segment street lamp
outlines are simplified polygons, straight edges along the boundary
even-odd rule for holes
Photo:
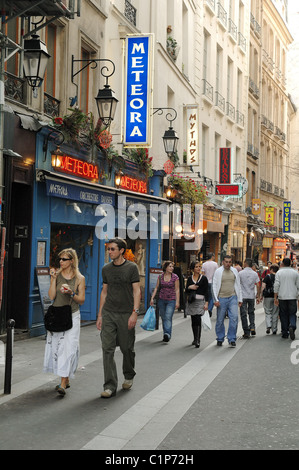
[[[166,119],[170,122],[170,126],[168,130],[165,131],[163,138],[164,147],[167,154],[169,158],[173,157],[177,151],[178,141],[179,139],[176,132],[173,128],[172,126],[172,122],[176,119],[177,115],[176,109],[172,108],[163,108],[159,107],[161,108],[154,108],[153,107],[154,111],[153,115],[157,113],[162,115],[164,110],[167,110],[171,111],[166,114]]]
[[[41,86],[43,81],[48,61],[50,57],[47,50],[46,44],[42,41],[38,35],[34,34],[30,39],[24,41],[24,74],[26,78],[29,85],[34,89]]]
[[[108,82],[109,77],[113,75],[115,71],[115,65],[113,61],[109,59],[74,59],[74,56],[72,54],[72,82],[78,89],[78,85],[74,81],[74,77],[77,75],[90,65],[92,69],[97,68],[98,62],[109,62],[112,66],[112,71],[110,72],[108,66],[103,66],[100,71],[102,76],[106,78],[106,83],[103,89],[99,89],[97,97],[94,99],[96,100],[99,117],[105,126],[105,127],[109,127],[111,123],[115,116],[116,108],[118,101],[112,94],[112,91]],[[85,63],[77,72],[74,72],[74,62]]]
[[[112,90],[107,83],[103,89],[99,89],[97,97],[95,99],[97,104],[98,112],[100,119],[106,127],[110,126],[111,122],[114,118],[118,101],[112,94]]]

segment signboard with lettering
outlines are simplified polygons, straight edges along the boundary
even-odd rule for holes
[[[198,138],[199,140],[198,125],[198,106],[187,106],[187,146],[186,150],[187,156],[187,165],[199,165],[199,145]]]
[[[46,182],[47,195],[81,202],[94,204],[98,205],[103,204],[108,204],[115,205],[115,195],[112,193],[110,193],[91,188],[90,189],[83,186],[78,186],[73,184],[55,180],[47,177]]]
[[[230,195],[239,196],[240,185],[236,184],[217,184],[216,187],[216,195],[226,195],[224,196]]]
[[[283,232],[286,233],[290,233],[291,231],[291,201],[284,201],[283,206]]]
[[[121,177],[120,186],[120,188],[125,189],[136,192],[144,193],[147,194],[147,185],[146,181],[130,177],[126,175]]]
[[[87,179],[95,181],[98,181],[99,177],[99,173],[97,165],[66,155],[55,155],[52,160],[52,166],[57,170],[61,172]]]
[[[274,207],[265,207],[265,224],[270,226],[274,226],[275,212],[275,211]]]
[[[146,35],[127,36],[125,46],[125,73],[124,116],[124,131],[123,142],[126,147],[150,147],[152,143],[151,127],[152,117],[152,101],[153,59],[153,34]]]
[[[220,184],[230,184],[231,182],[231,148],[220,148],[219,151],[219,180]]]
[[[42,268],[36,268],[36,273],[39,292],[42,310],[43,314],[47,312],[48,308],[52,303],[51,299],[49,298],[48,293],[50,286],[50,268],[48,267],[44,267]]]

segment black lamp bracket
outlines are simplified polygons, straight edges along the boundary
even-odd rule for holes
[[[170,126],[172,129],[172,123],[177,117],[177,111],[173,108],[164,107],[160,107],[158,108],[153,108],[154,112],[153,111],[153,115],[157,113],[160,115],[162,115],[165,110],[166,110],[170,111],[165,115],[166,119],[170,122]]]
[[[53,141],[56,146],[61,146],[65,139],[63,134],[60,130],[56,129],[53,129],[47,136],[45,140],[43,146],[44,156],[44,160],[45,162],[47,157],[48,145],[49,141]]]
[[[74,77],[76,76],[89,66],[93,69],[97,68],[99,62],[109,62],[112,66],[112,71],[110,72],[111,68],[110,66],[104,65],[101,69],[100,71],[102,76],[106,78],[106,82],[105,87],[109,87],[108,80],[114,73],[115,71],[115,65],[113,61],[109,59],[74,59],[74,57],[72,54],[72,62],[71,69],[72,83],[76,85],[74,82]],[[78,71],[74,72],[74,64],[76,63],[85,64]]]

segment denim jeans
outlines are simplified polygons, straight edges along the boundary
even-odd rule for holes
[[[296,324],[297,320],[296,316],[297,312],[297,300],[283,300],[279,299],[279,313],[281,322],[282,336],[284,337],[288,337],[289,333],[289,327],[292,327],[294,331],[295,329],[296,331]]]
[[[228,312],[229,322],[228,330],[227,335],[228,342],[236,341],[236,337],[238,322],[238,300],[236,295],[230,297],[224,298],[219,298],[220,305],[217,309],[217,313],[216,328],[215,326],[217,341],[223,342],[225,337],[225,329],[224,322],[226,311]]]
[[[244,298],[242,304],[240,308],[240,313],[244,334],[248,335],[250,334],[250,330],[255,330],[255,299],[250,299]],[[248,316],[249,318],[249,326],[248,323]]]
[[[174,313],[176,302],[175,300],[167,300],[159,299],[158,303],[159,313],[161,317],[162,321],[163,329],[163,333],[168,335],[169,339],[171,338],[172,328],[172,318]]]

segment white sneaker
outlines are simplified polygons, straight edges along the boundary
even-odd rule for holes
[[[105,389],[101,394],[101,397],[104,398],[109,398],[116,395],[116,391],[113,392],[113,391],[109,389]]]
[[[128,390],[131,389],[131,388],[133,384],[133,379],[125,379],[122,385],[122,389],[124,390]]]

